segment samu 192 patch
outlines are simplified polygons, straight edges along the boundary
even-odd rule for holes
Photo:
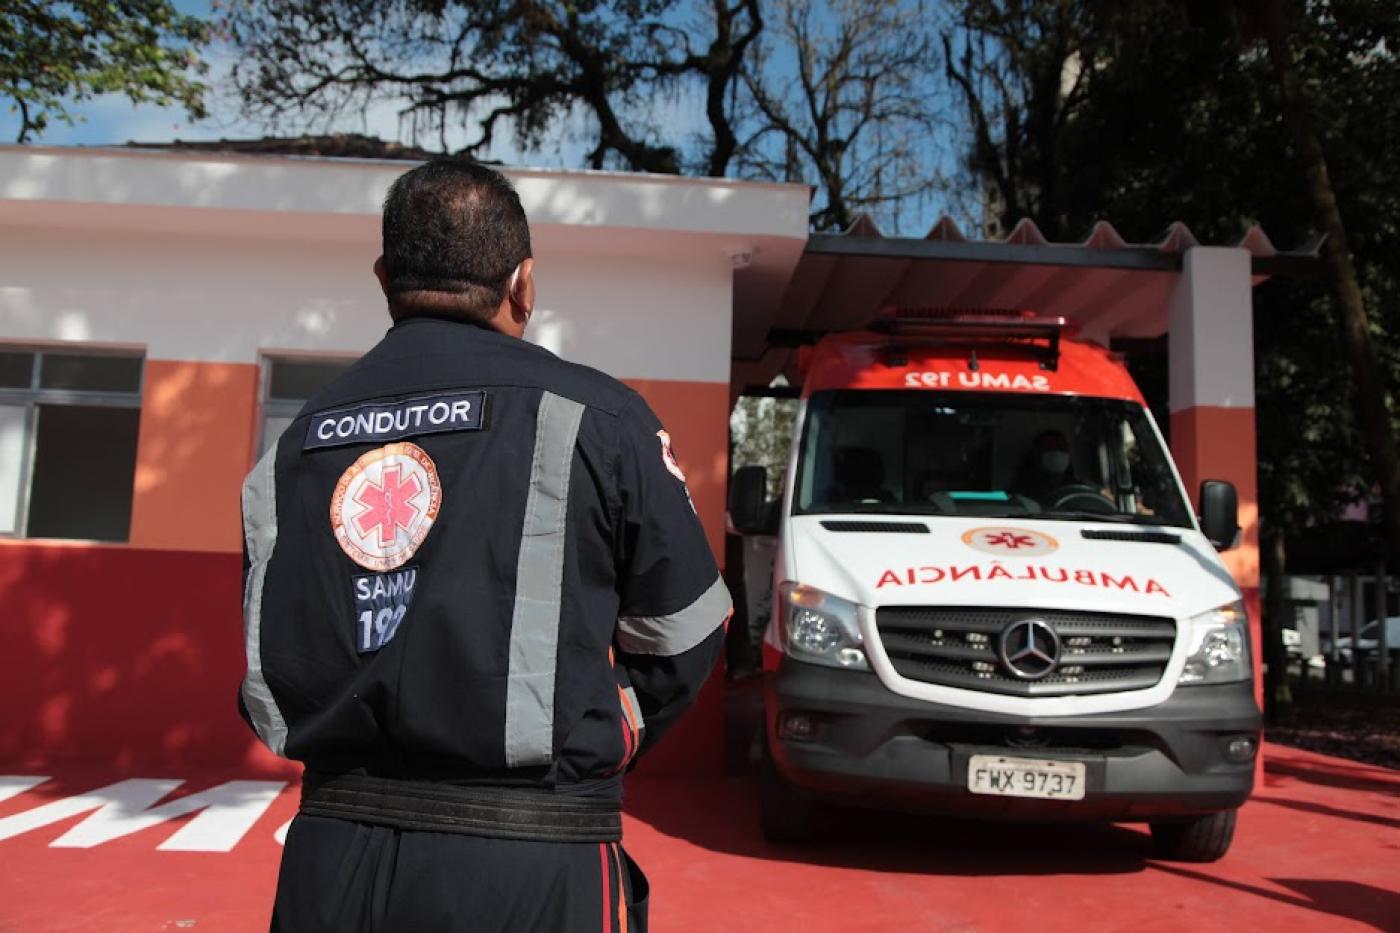
[[[362,654],[379,650],[392,640],[410,607],[417,581],[417,567],[411,567],[387,573],[359,575],[353,578],[357,634],[357,651]]]

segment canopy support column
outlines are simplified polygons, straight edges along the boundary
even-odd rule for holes
[[[1240,545],[1222,555],[1241,589],[1249,609],[1257,696],[1261,691],[1259,532],[1250,254],[1241,248],[1193,247],[1184,253],[1182,271],[1171,296],[1169,306],[1169,376],[1171,448],[1189,493],[1195,497],[1202,479],[1226,480],[1234,484],[1239,493],[1239,523],[1242,529]]]

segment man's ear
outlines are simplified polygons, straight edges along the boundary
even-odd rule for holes
[[[533,258],[527,257],[520,264],[516,273],[513,277],[508,290],[507,298],[517,312],[527,316],[533,311],[535,296],[535,288],[533,280]]]
[[[389,296],[389,284],[388,275],[385,267],[383,255],[379,255],[374,262],[373,267],[374,274],[377,279],[386,298]]]

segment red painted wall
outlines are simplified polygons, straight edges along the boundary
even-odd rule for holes
[[[722,565],[728,475],[729,401],[727,384],[713,383],[628,379],[626,383],[643,395],[674,441],[676,457],[683,471],[697,511],[705,527],[717,562]],[[722,669],[717,668],[689,713],[638,765],[639,774],[719,775],[723,773],[724,714]]]
[[[208,767],[259,770],[292,768],[265,751],[236,714],[236,697],[244,666],[241,620],[241,569],[238,488],[249,464],[256,431],[256,366],[149,361],[134,494],[131,546],[21,541],[0,542],[0,596],[8,610],[0,624],[7,652],[0,689],[0,761],[32,769],[54,760],[91,760],[123,770]],[[656,380],[631,380],[667,426],[717,555],[722,551],[728,432],[727,385]],[[639,766],[649,773],[718,774],[722,768],[722,677],[717,671],[690,714]]]
[[[21,543],[0,546],[0,597],[7,609],[0,621],[0,634],[6,647],[6,677],[0,679],[0,756],[8,765],[34,769],[56,760],[90,760],[125,771],[166,769],[178,774],[200,766],[260,771],[278,767],[277,760],[259,746],[236,713],[236,697],[244,666],[241,624],[241,555],[147,550],[126,547]]]
[[[295,774],[299,768],[266,752],[237,714],[237,692],[245,668],[241,618],[241,554],[145,550],[118,546],[13,542],[0,545],[0,599],[7,610],[0,619],[5,655],[0,687],[0,758],[6,768],[35,772],[59,762],[93,762],[121,772],[232,770],[242,773]],[[692,719],[667,736],[642,765],[650,773],[717,773],[721,769],[719,683],[712,681]]]

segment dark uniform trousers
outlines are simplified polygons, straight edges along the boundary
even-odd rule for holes
[[[248,476],[243,489],[245,675],[239,701],[244,717],[272,752],[306,764],[302,806],[286,839],[271,928],[288,933],[465,931],[469,933],[618,933],[645,929],[647,884],[620,846],[622,777],[694,700],[718,656],[731,606],[667,433],[638,393],[600,373],[562,361],[541,348],[463,323],[415,318],[395,325],[378,345],[312,399]]]
[[[646,933],[648,882],[618,843],[549,843],[485,838],[461,834],[410,831],[300,814],[293,822],[287,836],[272,923],[274,933],[489,933],[512,931],[550,933]]]

